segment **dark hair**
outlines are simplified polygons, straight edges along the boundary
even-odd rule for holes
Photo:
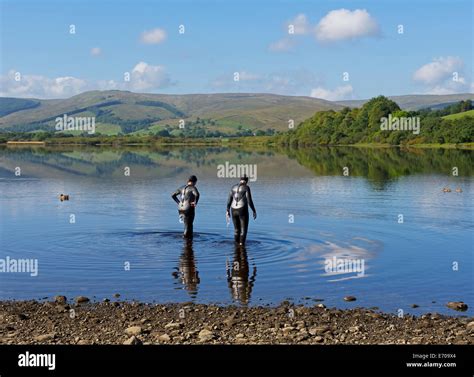
[[[197,177],[194,175],[192,175],[188,178],[188,182],[192,182],[195,183],[197,182]]]
[[[247,183],[249,179],[247,175],[245,175],[240,178],[241,181],[245,181]]]

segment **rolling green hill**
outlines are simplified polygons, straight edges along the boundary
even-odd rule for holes
[[[445,119],[452,120],[455,119],[459,119],[464,117],[469,116],[474,118],[474,110],[470,110],[468,111],[462,112],[454,114],[447,115],[442,118]]]
[[[37,106],[33,108],[20,109],[21,99],[7,99],[14,109],[16,100],[18,110],[0,117],[0,129],[26,132],[38,130],[54,130],[55,118],[64,114],[78,116],[95,116],[97,131],[105,134],[130,133],[155,133],[166,129],[172,134],[182,132],[178,125],[181,118],[185,121],[185,127],[229,133],[234,133],[239,130],[255,131],[272,129],[282,131],[288,130],[288,120],[293,118],[295,126],[319,110],[342,109],[342,106],[328,101],[309,97],[296,97],[267,94],[247,94],[243,93],[215,94],[168,95],[156,94],[141,94],[124,91],[92,91],[61,100],[37,101]],[[0,105],[5,102],[6,98],[0,98]]]
[[[6,116],[6,115],[23,110],[34,108],[40,106],[40,101],[36,100],[25,99],[15,98],[4,97],[0,99],[0,117]]]

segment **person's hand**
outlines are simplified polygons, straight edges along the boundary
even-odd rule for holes
[[[256,211],[253,211],[253,219],[255,220],[257,217],[257,215]]]

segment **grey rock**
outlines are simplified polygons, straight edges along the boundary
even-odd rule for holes
[[[309,333],[314,336],[315,335],[320,335],[328,331],[330,331],[330,328],[327,326],[317,326],[309,329]]]
[[[163,327],[166,329],[178,329],[184,326],[182,325],[184,324],[177,322],[171,322],[167,324]]]
[[[199,333],[198,335],[199,341],[204,342],[206,342],[212,340],[214,337],[214,333],[211,331],[207,329],[202,329]]]
[[[60,295],[56,295],[58,296],[54,296],[54,301],[55,303],[65,305],[67,303],[67,299],[66,296]]]
[[[470,332],[474,332],[474,321],[473,321],[471,322],[470,322],[466,325],[466,329]]]
[[[344,298],[344,302],[345,301],[349,302],[356,301],[356,297],[352,296],[345,296]]]
[[[79,296],[75,298],[75,301],[77,304],[86,303],[90,301],[90,299],[84,296]]]
[[[53,340],[56,336],[56,334],[54,333],[47,333],[49,334],[44,334],[37,336],[34,337],[34,341],[35,340],[39,342],[42,342],[50,340]]]
[[[130,336],[136,336],[141,334],[142,332],[142,328],[139,326],[132,326],[125,329],[125,333]]]
[[[458,311],[465,311],[468,309],[468,305],[461,301],[457,302],[449,302],[445,305],[449,308]]]
[[[133,336],[123,342],[123,345],[139,345],[143,344],[142,341],[135,336]]]
[[[160,335],[157,339],[158,339],[158,341],[165,343],[167,343],[171,341],[171,339],[169,335],[165,333],[165,334]]]

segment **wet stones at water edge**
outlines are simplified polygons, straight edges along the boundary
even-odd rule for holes
[[[97,302],[75,307],[78,320],[71,320],[70,316],[58,312],[57,307],[61,305],[48,302],[22,301],[13,303],[0,301],[0,344],[128,344],[132,345],[165,344],[371,344],[474,344],[474,317],[456,316],[452,317],[434,313],[425,314],[419,317],[410,315],[400,316],[388,313],[376,313],[371,310],[362,308],[343,309],[310,307],[302,305],[281,305],[274,307],[251,307],[221,306],[198,304],[141,304],[123,302],[118,306],[108,303]],[[187,313],[183,319],[178,316],[183,309]]]
[[[468,307],[468,305],[461,301],[457,302],[449,302],[445,305],[449,308],[458,311],[467,311]]]
[[[79,296],[77,298],[76,296],[75,302],[78,304],[82,304],[87,303],[91,300],[87,297],[83,296]]]
[[[54,302],[57,304],[65,305],[67,303],[67,299],[66,296],[60,295],[58,295],[54,297]]]
[[[442,191],[446,193],[452,192],[451,188],[447,187],[444,187]],[[455,192],[460,193],[461,193],[464,191],[459,187],[455,189]]]

